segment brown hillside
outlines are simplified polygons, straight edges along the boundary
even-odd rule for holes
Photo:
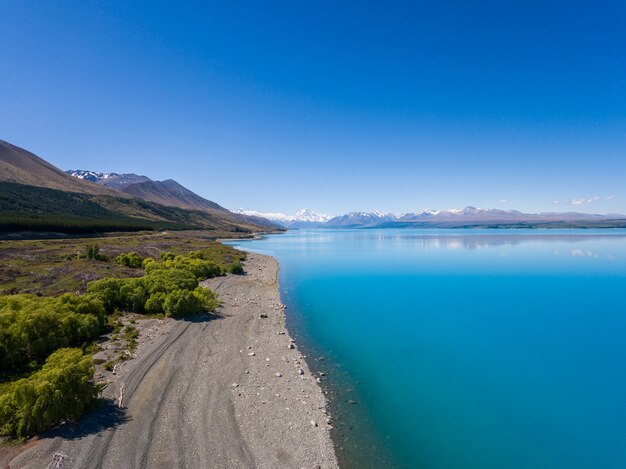
[[[114,195],[119,197],[120,193],[88,181],[75,178],[30,152],[0,139],[0,181],[11,182],[72,192],[100,195]]]
[[[131,184],[120,189],[124,193],[146,200],[169,206],[174,206],[187,209],[200,210],[211,212],[230,213],[229,211],[216,203],[203,198],[171,179],[163,181],[149,181]]]

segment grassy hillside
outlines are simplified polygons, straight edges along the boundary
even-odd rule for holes
[[[69,192],[8,182],[0,182],[0,231],[58,231],[68,233],[86,233],[104,231],[131,231],[163,229],[194,229],[217,230],[228,232],[245,232],[258,230],[258,226],[247,224],[237,224],[208,213],[164,206],[143,200],[103,195],[94,195]]]

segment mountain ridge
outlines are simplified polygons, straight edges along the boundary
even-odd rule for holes
[[[173,179],[168,179],[161,181],[155,181],[146,176],[140,176],[133,173],[104,173],[88,170],[67,170],[68,174],[74,177],[88,179],[97,184],[110,187],[123,194],[170,207],[176,207],[189,210],[198,210],[213,215],[224,217],[235,223],[246,223],[266,228],[275,229],[277,225],[261,217],[249,216],[235,213],[210,200],[204,198],[188,189]]]
[[[118,190],[130,184],[145,182],[152,180],[145,176],[132,173],[121,174],[117,173],[103,173],[87,170],[67,170],[66,173],[76,178],[90,181],[103,186]]]
[[[626,227],[626,215],[618,214],[591,214],[576,212],[557,212],[525,213],[518,210],[491,209],[468,206],[462,209],[428,210],[397,214],[376,211],[372,212],[355,211],[321,220],[313,224],[303,226],[309,228],[377,228],[439,227],[444,228],[467,227],[541,227],[564,226],[570,224],[574,226],[607,226]],[[296,216],[289,216],[279,212],[266,214],[271,216],[288,229],[298,227],[296,223],[290,223]],[[243,213],[261,213],[239,209]]]
[[[285,228],[314,228],[319,227],[329,220],[331,217],[327,215],[305,208],[292,215],[288,215],[280,212],[262,212],[245,210],[240,208],[232,211],[236,213],[249,216],[261,217],[274,222]]]
[[[268,221],[234,214],[215,203],[202,198],[172,180],[162,184],[171,191],[184,193],[197,203],[203,203],[204,207],[164,205],[162,200],[149,200],[94,182],[92,172],[83,172],[80,177],[70,175],[33,153],[0,139],[0,232],[17,231],[54,231],[80,233],[88,233],[108,231],[130,231],[146,229],[199,229],[212,230],[216,233],[274,231],[277,227]]]

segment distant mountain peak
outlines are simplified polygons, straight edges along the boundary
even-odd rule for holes
[[[542,224],[597,221],[626,218],[622,215],[595,215],[572,212],[566,213],[549,213],[531,214],[513,210],[483,208],[469,205],[462,209],[454,208],[442,210],[426,209],[411,213],[396,214],[379,211],[368,212],[360,211],[354,211],[341,215],[326,219],[322,217],[314,218],[315,223],[309,223],[299,227],[352,228],[395,227],[419,226],[426,227],[483,226],[518,226],[522,227],[528,224]],[[280,213],[267,213],[262,215],[287,227],[292,227],[291,224],[298,225],[294,220],[299,219],[301,224],[311,214],[317,213],[303,208],[297,215],[290,216]],[[244,213],[261,215],[255,212],[240,211]]]
[[[145,176],[132,173],[124,174],[112,173],[105,173],[88,170],[83,170],[77,169],[75,170],[67,170],[66,172],[70,175],[79,179],[87,180],[113,189],[120,190],[129,185],[144,182],[151,181],[151,179]]]
[[[302,209],[292,215],[290,215],[280,212],[263,212],[247,210],[240,208],[232,211],[236,213],[249,216],[261,217],[275,222],[285,227],[292,228],[297,228],[314,227],[319,226],[327,222],[332,217],[307,208]]]

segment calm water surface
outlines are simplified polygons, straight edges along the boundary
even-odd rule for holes
[[[342,462],[348,467],[475,468],[626,468],[626,230],[313,230],[284,234],[236,244],[242,248],[273,255],[280,261],[282,298],[287,305],[289,326],[310,356],[313,369],[326,371],[333,412],[337,419],[334,435]]]

